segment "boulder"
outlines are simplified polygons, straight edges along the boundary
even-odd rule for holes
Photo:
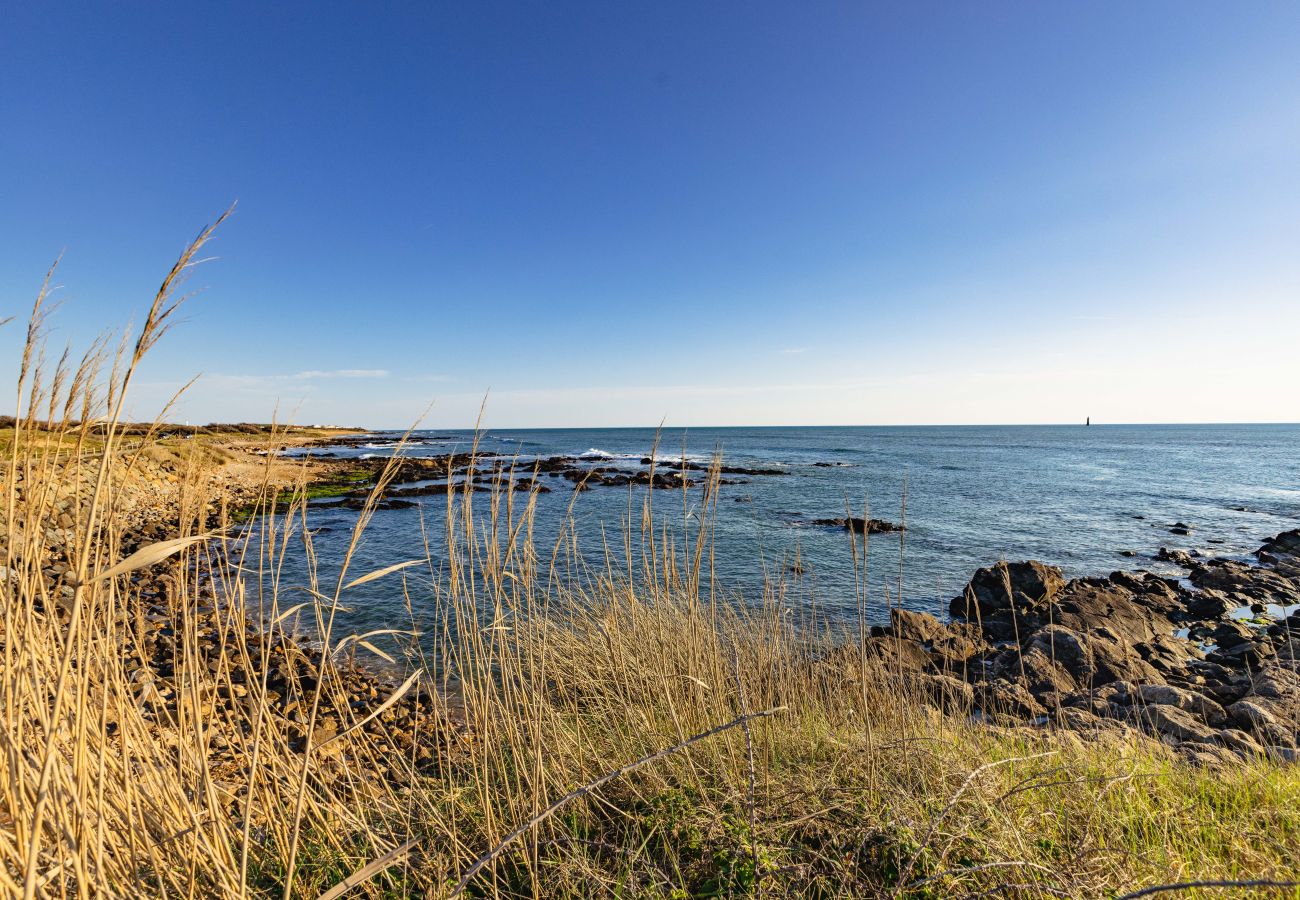
[[[1277,655],[1274,647],[1266,639],[1252,638],[1220,647],[1210,655],[1212,659],[1232,668],[1251,670],[1259,669]]]
[[[1300,529],[1296,529],[1281,533],[1270,539],[1256,552],[1256,556],[1263,562],[1276,568],[1282,569],[1291,575],[1297,568],[1297,564],[1300,560]]]
[[[926,670],[930,663],[930,658],[921,645],[916,642],[892,636],[868,637],[861,646],[855,641],[836,647],[822,659],[820,664],[835,676],[851,683],[860,682],[864,666],[868,681],[899,674],[920,673]]]
[[[955,616],[972,618],[976,608],[981,615],[1019,609],[1033,609],[1048,604],[1066,583],[1060,569],[1034,561],[1008,563],[1004,561],[991,567],[979,569],[972,578],[962,597],[953,599],[949,611]]]
[[[1255,734],[1266,744],[1294,748],[1300,739],[1300,664],[1288,661],[1268,664],[1254,675],[1245,697],[1228,707],[1227,712],[1242,728]]]
[[[1027,644],[1029,651],[1037,650],[1064,667],[1075,679],[1083,683],[1091,683],[1095,674],[1092,651],[1086,638],[1078,632],[1060,625],[1053,624],[1044,627],[1032,635]]]
[[[946,630],[946,626],[931,614],[895,608],[890,610],[890,626],[893,634],[923,644],[929,642]]]
[[[1130,708],[1130,719],[1142,729],[1175,743],[1189,741],[1212,742],[1216,731],[1198,720],[1190,713],[1175,706],[1165,705],[1136,705]]]
[[[1251,677],[1247,674],[1230,668],[1212,660],[1205,660],[1188,663],[1189,682],[1195,682],[1199,690],[1226,708],[1246,695],[1252,687]]]
[[[928,646],[935,667],[944,671],[960,671],[964,672],[979,662],[974,658],[992,649],[983,639],[978,628],[971,623],[953,622],[932,637]]]
[[[1239,701],[1228,707],[1227,712],[1240,728],[1257,736],[1264,744],[1286,746],[1295,746],[1295,736],[1286,729],[1269,710],[1257,702],[1249,699]]]
[[[1032,695],[1047,707],[1056,706],[1061,698],[1074,692],[1079,688],[1079,684],[1065,666],[1054,660],[1040,648],[1036,647],[1020,655],[1020,662],[1023,667],[1024,683]]]
[[[1057,597],[1052,611],[1054,622],[1090,636],[1102,628],[1109,629],[1112,634],[1130,643],[1150,641],[1158,635],[1172,633],[1171,617],[1177,610],[1178,604],[1166,594],[1138,593],[1109,579],[1078,579],[1071,581]]]
[[[1214,620],[1221,618],[1238,605],[1222,592],[1212,589],[1204,588],[1189,595],[1185,606],[1187,614],[1197,619]]]
[[[1228,749],[1212,742],[1204,741],[1189,741],[1178,745],[1178,752],[1186,761],[1197,767],[1213,769],[1234,768],[1240,761],[1240,757]]]
[[[1220,727],[1228,723],[1229,718],[1223,707],[1213,700],[1197,692],[1164,684],[1143,684],[1136,687],[1135,696],[1144,704],[1173,706],[1197,716],[1211,726]]]
[[[1177,680],[1183,678],[1190,663],[1203,657],[1201,650],[1195,645],[1185,640],[1177,638],[1170,634],[1157,634],[1147,641],[1136,643],[1135,648],[1138,655],[1161,673],[1168,680]]]
[[[999,679],[992,679],[979,682],[975,691],[975,702],[986,718],[994,720],[1010,719],[1023,721],[1032,720],[1046,713],[1046,709],[1021,683]]]
[[[1256,758],[1264,755],[1264,748],[1246,732],[1235,728],[1222,728],[1215,734],[1214,739],[1216,743],[1232,751],[1244,759]]]
[[[1294,579],[1275,568],[1249,565],[1233,560],[1205,560],[1195,566],[1189,575],[1189,580],[1199,588],[1217,590],[1238,601],[1239,605],[1247,605],[1256,601],[1284,606],[1300,602],[1300,579]]]
[[[973,656],[987,649],[987,645],[980,639],[977,629],[965,623],[954,623],[947,626],[931,614],[901,609],[892,609],[890,613],[891,624],[888,628],[878,630],[882,636],[896,636],[923,646],[930,655],[931,669],[942,672],[964,671],[967,661]]]
[[[1138,647],[1107,627],[1101,626],[1091,633],[1089,645],[1095,670],[1090,683],[1094,686],[1103,685],[1114,681],[1147,682],[1161,680],[1158,671],[1139,654]]]
[[[1210,633],[1209,638],[1212,642],[1221,647],[1232,646],[1242,643],[1250,642],[1254,636],[1254,632],[1246,625],[1238,621],[1230,620],[1219,623]]]
[[[1261,629],[1228,618],[1234,607],[1282,602],[1300,594],[1300,529],[1277,536],[1260,549],[1261,566],[1191,556],[1181,551],[1161,551],[1164,559],[1188,565],[1193,585],[1147,572],[1112,572],[1108,577],[1065,580],[1059,569],[1036,562],[1002,563],[978,570],[949,610],[955,621],[946,624],[926,612],[892,610],[889,627],[875,627],[867,645],[871,662],[901,676],[931,704],[949,710],[971,705],[989,721],[1042,722],[1050,709],[1059,727],[1096,730],[1101,721],[1122,733],[1133,725],[1205,763],[1263,754],[1279,759],[1300,753],[1300,665],[1286,648],[1300,641],[1300,613]]]
[[[1278,705],[1287,707],[1283,714],[1291,718],[1300,713],[1300,667],[1292,663],[1280,663],[1265,668],[1255,675],[1252,681],[1252,695]]]
[[[921,644],[916,641],[895,636],[867,637],[865,644],[867,658],[890,672],[920,672],[929,666],[930,658]]]
[[[1158,560],[1172,563],[1181,567],[1190,569],[1196,565],[1196,560],[1186,551],[1178,549],[1172,549],[1164,547],[1160,547],[1155,558]]]
[[[1115,744],[1132,740],[1136,735],[1131,725],[1112,717],[1099,715],[1078,707],[1060,707],[1051,714],[1051,722],[1056,728],[1067,730],[1089,740]]]
[[[1119,699],[1128,699],[1111,684],[1098,689],[1081,690],[1061,698],[1061,706],[1083,710],[1100,717],[1115,719],[1123,717],[1124,713]]]

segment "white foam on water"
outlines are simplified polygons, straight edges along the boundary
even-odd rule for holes
[[[667,463],[680,462],[681,455],[674,456],[661,454],[651,457],[649,453],[633,453],[617,454],[597,448],[591,448],[578,455],[578,459],[639,462],[644,459],[652,458],[658,463]],[[687,460],[696,460],[701,458],[695,455],[688,455]]]

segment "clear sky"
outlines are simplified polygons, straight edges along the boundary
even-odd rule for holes
[[[1039,422],[1298,421],[1300,410],[1300,3],[1125,3],[491,3],[5,4],[0,14],[0,315],[25,315],[49,261],[64,251],[54,340],[78,343],[138,315],[183,243],[235,199],[239,205],[190,284],[203,290],[144,369],[132,412],[145,419],[177,385],[202,372],[176,418],[214,421],[285,419],[404,426],[432,402],[429,426],[470,425],[487,390],[489,426]],[[19,328],[0,329],[0,362],[14,370]]]

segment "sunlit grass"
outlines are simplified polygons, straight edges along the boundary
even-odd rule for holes
[[[1262,760],[1218,770],[1192,768],[1154,742],[1090,744],[1070,735],[978,725],[928,709],[891,667],[859,658],[856,639],[793,625],[776,588],[745,606],[700,595],[712,554],[709,520],[717,474],[690,494],[704,514],[691,532],[652,505],[653,491],[633,492],[625,538],[602,569],[588,566],[572,526],[544,536],[533,529],[534,494],[452,492],[428,525],[446,537],[437,559],[420,543],[390,553],[418,564],[381,576],[396,596],[415,570],[433,582],[429,599],[410,599],[412,617],[434,624],[410,656],[436,686],[433,718],[374,718],[405,678],[359,691],[331,650],[368,657],[359,636],[335,633],[335,615],[360,573],[350,559],[376,507],[363,508],[337,579],[287,583],[286,560],[303,553],[316,573],[307,499],[373,481],[376,496],[394,478],[394,466],[313,489],[305,469],[265,455],[248,523],[235,528],[210,475],[222,466],[253,459],[211,435],[193,439],[119,433],[117,422],[136,365],[169,324],[177,282],[203,242],[200,238],[169,277],[138,335],[113,354],[100,341],[79,361],[43,362],[44,320],[38,304],[15,392],[20,421],[0,437],[3,456],[4,575],[0,704],[5,720],[0,779],[0,889],[14,897],[320,897],[354,876],[356,897],[445,897],[484,859],[466,891],[479,896],[1113,896],[1147,885],[1195,879],[1293,879],[1300,856],[1300,773]],[[128,511],[137,495],[160,484],[168,539],[203,536],[161,561],[117,575],[104,574],[140,548]],[[294,621],[308,628],[327,660],[273,693],[268,677],[295,652],[283,632]],[[627,764],[684,745],[565,803],[560,800]],[[140,649],[167,647],[165,674]],[[273,449],[284,434],[242,437]],[[535,818],[538,824],[501,847],[513,830]]]

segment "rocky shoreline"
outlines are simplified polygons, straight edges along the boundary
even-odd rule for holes
[[[722,465],[712,466],[690,461],[647,457],[628,461],[631,465],[617,466],[572,455],[558,455],[525,460],[489,453],[453,453],[429,457],[405,457],[398,462],[379,498],[377,507],[387,509],[410,508],[418,497],[446,496],[450,491],[465,490],[484,492],[499,488],[550,494],[549,478],[567,481],[571,490],[587,491],[597,487],[645,486],[660,489],[691,489],[713,474],[721,485],[746,485],[751,478],[789,474],[783,469]],[[326,492],[330,498],[316,498],[315,504],[359,508],[369,497],[382,471],[391,463],[391,455],[341,459],[328,451],[312,457],[331,474],[323,477],[320,484],[341,489]],[[331,446],[356,446],[356,442],[329,441]],[[844,526],[843,519],[828,524]]]
[[[693,489],[709,479],[718,486],[750,484],[755,479],[791,475],[785,468],[708,465],[685,459],[642,457],[614,467],[598,459],[569,455],[556,455],[524,460],[490,453],[455,453],[429,457],[402,457],[374,503],[376,509],[413,509],[424,498],[458,492],[525,491],[543,494],[557,490],[548,483],[552,478],[568,482],[567,490],[583,492],[596,488],[640,486],[658,489]],[[361,510],[366,506],[382,473],[391,464],[392,456],[340,458],[328,449],[313,458],[321,473],[310,493],[312,505]],[[902,532],[905,526],[876,518],[848,516],[809,519],[803,523],[815,527],[840,529],[859,534],[884,534]],[[366,436],[327,441],[325,447],[364,447]],[[843,464],[820,462],[811,464],[819,468],[838,467]],[[752,502],[752,494],[734,497],[735,502]]]
[[[929,614],[897,608],[864,639],[869,657],[887,672],[901,675],[925,703],[996,726],[1044,728],[1090,740],[1159,740],[1198,764],[1225,764],[1250,757],[1295,762],[1300,752],[1300,529],[1279,534],[1260,547],[1253,563],[1162,550],[1158,558],[1187,570],[1182,580],[1140,571],[1066,580],[1058,568],[1037,562],[1004,562],[976,571],[945,622]],[[397,684],[392,677],[337,655],[326,661],[318,649],[281,629],[246,621],[234,637],[209,584],[190,605],[177,605],[167,565],[133,574],[136,597],[124,653],[138,706],[164,730],[175,727],[185,692],[185,666],[197,665],[221,676],[222,689],[205,698],[214,768],[241,766],[248,739],[247,708],[262,707],[292,747],[321,746],[384,702]],[[594,483],[680,488],[706,467],[688,463],[674,467],[646,457],[640,470],[612,469],[571,457],[552,457],[519,465],[508,457],[457,455],[399,460],[379,504],[393,506],[458,489],[547,491],[543,478],[565,479],[579,489]],[[374,777],[399,780],[472,740],[472,733],[431,685],[412,689],[364,728],[395,743],[402,760]],[[135,473],[124,512],[123,554],[181,532],[175,497],[181,477],[177,468],[150,462]],[[362,505],[389,459],[325,459],[310,465],[312,504]],[[237,456],[214,474],[206,490],[214,499],[201,514],[204,528],[257,494],[260,462],[247,463],[247,446],[226,445]],[[71,541],[71,496],[61,506],[68,521],[50,522],[53,552],[43,567],[55,599],[69,595],[67,559],[57,553]],[[859,648],[851,642],[818,663],[852,679],[860,668]],[[813,523],[863,533],[898,531],[900,526],[874,519],[841,518]],[[310,701],[322,679],[327,681],[314,729],[308,734]],[[722,466],[716,473],[756,478],[782,471]],[[249,652],[229,654],[232,637]],[[186,634],[198,636],[188,649],[178,643]]]
[[[368,773],[371,778],[394,785],[448,758],[472,738],[468,728],[431,683],[420,683],[380,710],[399,684],[392,674],[360,663],[345,652],[324,656],[319,647],[287,628],[288,620],[268,624],[251,609],[243,616],[230,609],[213,579],[202,572],[195,578],[178,577],[175,560],[130,573],[129,602],[118,614],[115,626],[126,676],[135,704],[164,742],[197,715],[204,724],[209,767],[216,775],[245,769],[259,728],[279,735],[287,746],[302,755],[310,744],[322,779],[346,772],[335,758],[344,745],[329,740],[380,711],[358,729],[386,744],[389,761]],[[253,504],[264,489],[263,479],[286,488],[294,479],[288,470],[266,470],[266,461],[251,457],[246,444],[226,444],[227,459],[199,484],[173,459],[135,458],[129,468],[116,475],[116,552],[124,557],[144,547],[185,534],[217,529],[230,514]],[[61,486],[78,485],[55,503],[56,518],[46,523],[42,568],[51,602],[36,601],[39,612],[68,624],[73,590],[70,582],[77,510],[87,502],[91,472],[65,470],[58,476]],[[313,728],[310,712],[318,687],[320,700]],[[187,478],[190,501],[188,509],[180,500]],[[329,471],[313,469],[312,477],[331,478]],[[19,472],[17,486],[20,499],[26,487]],[[187,584],[186,596],[177,596],[181,580]],[[107,735],[111,740],[118,726],[110,721]],[[194,497],[210,498],[195,509]]]
[[[923,612],[892,608],[889,625],[873,627],[866,641],[870,657],[888,672],[901,673],[923,700],[950,713],[969,714],[989,724],[1052,729],[1095,740],[1159,740],[1200,764],[1219,764],[1257,756],[1292,763],[1300,756],[1300,530],[1281,533],[1259,547],[1254,564],[1162,548],[1156,559],[1186,569],[1186,578],[1172,578],[1144,571],[1118,571],[1104,577],[1064,579],[1061,569],[1035,561],[996,564],[976,571],[961,596],[951,601],[948,622]],[[379,505],[392,508],[456,489],[550,491],[543,478],[562,478],[581,491],[596,486],[692,487],[707,465],[642,457],[639,469],[614,468],[574,456],[556,456],[521,462],[507,457],[458,455],[404,460]],[[898,532],[903,527],[883,520],[847,517],[812,520],[811,524],[865,534]],[[787,474],[783,469],[720,466],[716,475],[755,478]],[[858,648],[845,645],[826,660],[852,675]],[[354,488],[333,503],[360,506],[371,487]],[[389,461],[381,457],[359,463],[375,474]],[[1186,533],[1187,527],[1177,522],[1170,533]]]
[[[1266,757],[1284,763],[1300,759],[1300,529],[1280,533],[1257,550],[1255,564],[1163,550],[1160,557],[1186,568],[1185,580],[1142,572],[1117,571],[1105,577],[1063,579],[1060,569],[1034,561],[998,564],[976,571],[963,593],[951,602],[948,623],[926,613],[893,608],[889,625],[872,628],[867,651],[887,670],[900,673],[930,704],[997,724],[1055,727],[1086,738],[1116,740],[1144,736],[1159,740],[1199,764],[1221,764],[1238,759]]]

